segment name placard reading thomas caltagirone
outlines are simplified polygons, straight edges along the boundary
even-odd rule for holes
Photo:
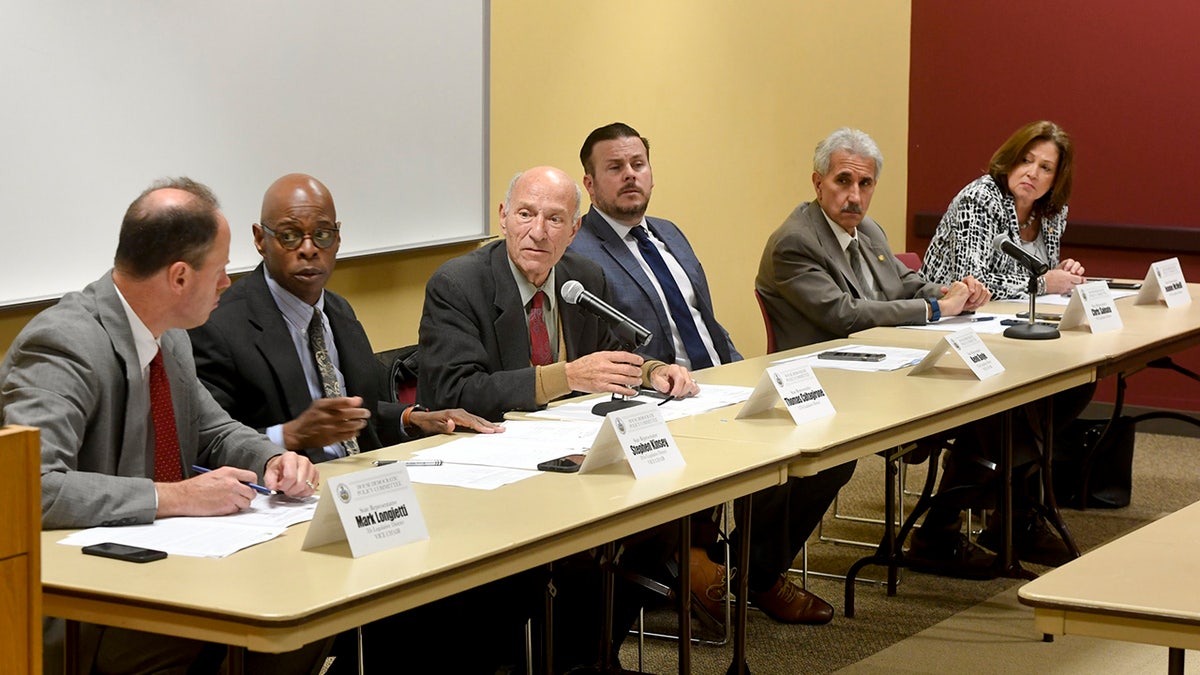
[[[774,406],[781,400],[796,424],[832,415],[836,412],[830,400],[818,380],[810,365],[800,362],[792,362],[770,367],[765,370],[750,397],[736,416],[739,419],[750,417]]]
[[[580,473],[588,473],[602,466],[627,460],[636,478],[640,479],[668,470],[684,466],[685,462],[657,406],[640,405],[609,413],[580,469]]]
[[[326,479],[322,487],[322,498],[310,526],[302,548],[309,549],[342,540],[348,541],[353,556],[357,557],[429,538],[427,528],[406,468],[401,462]]]

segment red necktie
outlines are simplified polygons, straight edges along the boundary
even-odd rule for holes
[[[151,362],[149,377],[152,422],[154,430],[155,463],[154,480],[158,482],[167,482],[180,481],[183,477],[178,436],[169,383],[163,365],[161,348]]]
[[[541,365],[547,365],[553,362],[553,359],[548,332],[544,317],[544,305],[546,298],[545,292],[538,290],[533,297],[529,320],[529,326],[531,349],[531,363],[536,366]]]

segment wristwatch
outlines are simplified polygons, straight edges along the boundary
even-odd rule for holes
[[[925,298],[930,308],[930,315],[927,322],[931,323],[939,321],[941,317],[940,306],[938,300],[933,298]]]
[[[401,422],[403,427],[406,431],[412,428],[418,428],[409,422],[411,412],[430,412],[430,409],[419,404],[414,404],[404,409]]]

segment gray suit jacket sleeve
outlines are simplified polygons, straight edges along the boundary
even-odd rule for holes
[[[755,285],[766,306],[780,348],[784,349],[847,336],[851,333],[874,327],[925,323],[927,309],[926,297],[939,297],[941,287],[926,282],[898,261],[892,253],[883,230],[871,219],[865,218],[858,229],[861,245],[882,292],[889,299],[876,301],[864,298],[836,239],[823,218],[819,205],[813,202],[800,205],[767,241]]]
[[[148,436],[148,390],[136,358],[131,331],[108,274],[82,292],[66,295],[57,305],[34,318],[19,335],[0,366],[0,399],[4,423],[34,426],[41,430],[41,468],[43,528],[48,529],[146,523],[154,520],[156,508],[152,451]],[[231,464],[261,473],[268,459],[282,451],[261,436],[229,419],[196,380],[186,334],[170,330],[162,339],[165,366],[170,383],[180,442],[181,461],[186,471],[193,464],[212,466]]]

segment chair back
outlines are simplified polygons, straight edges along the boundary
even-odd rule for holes
[[[417,345],[412,345],[406,347],[390,350],[376,354],[377,359],[382,363],[389,373],[389,379],[394,389],[395,399],[397,403],[408,405],[415,403],[417,383]]]
[[[766,335],[766,349],[767,353],[774,353],[777,351],[776,340],[772,325],[764,303],[760,293],[754,288],[754,295],[763,318]]]
[[[896,258],[914,272],[918,272],[923,264],[920,255],[915,252],[902,252],[895,254]]]

